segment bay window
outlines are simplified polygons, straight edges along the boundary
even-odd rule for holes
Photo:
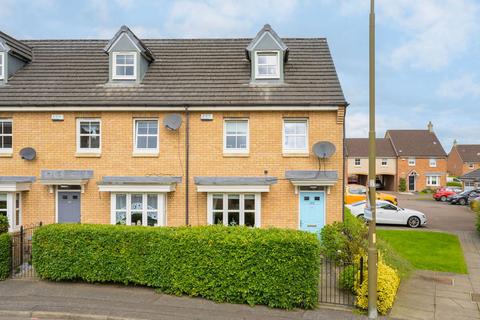
[[[426,179],[427,177],[426,185],[429,186],[440,186],[440,176],[435,176],[435,175],[433,176],[427,176]]]
[[[124,225],[151,226],[163,226],[166,224],[165,219],[165,197],[163,193],[117,193],[112,195],[112,217],[111,224]]]
[[[211,194],[208,194],[208,220],[209,224],[222,224],[226,226],[234,226],[236,225],[254,227],[259,227],[261,223],[260,222],[261,195],[258,193],[248,194],[250,193],[215,193]]]
[[[7,217],[9,225],[9,229],[14,229],[22,225],[21,193],[19,192],[9,192],[7,193],[0,193],[0,216],[4,216]]]

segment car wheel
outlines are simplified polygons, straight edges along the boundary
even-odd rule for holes
[[[409,218],[407,222],[407,225],[412,228],[416,228],[420,226],[420,219],[418,217],[414,216],[413,216]]]
[[[447,201],[447,197],[445,196],[443,196],[439,199],[443,202],[446,202]]]
[[[363,214],[359,214],[357,217],[358,219],[366,223],[367,221],[364,216]]]
[[[466,200],[463,198],[462,197],[459,201],[459,204],[462,205],[466,205]]]

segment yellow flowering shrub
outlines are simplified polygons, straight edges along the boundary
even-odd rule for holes
[[[387,265],[383,260],[381,256],[379,256],[378,266],[377,299],[377,308],[379,313],[385,315],[392,308],[400,282],[400,279],[397,271],[393,268]],[[359,277],[355,282],[355,289],[357,297],[355,305],[362,309],[368,309],[368,272],[365,267],[363,282],[359,284]],[[367,261],[366,257],[363,261]]]

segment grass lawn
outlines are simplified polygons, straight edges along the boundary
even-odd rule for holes
[[[464,259],[463,252],[458,237],[455,235],[438,232],[412,231],[390,230],[377,230],[379,240],[385,241],[390,246],[402,257],[410,263],[414,268],[418,269],[447,272],[460,273],[467,273],[467,267]]]

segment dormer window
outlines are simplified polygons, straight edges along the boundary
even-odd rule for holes
[[[4,52],[0,52],[0,80],[3,80],[5,77],[5,54]]]
[[[278,79],[280,76],[280,69],[279,52],[256,52],[255,74],[255,78],[260,79]]]
[[[120,80],[136,80],[136,52],[113,52],[113,79]]]

